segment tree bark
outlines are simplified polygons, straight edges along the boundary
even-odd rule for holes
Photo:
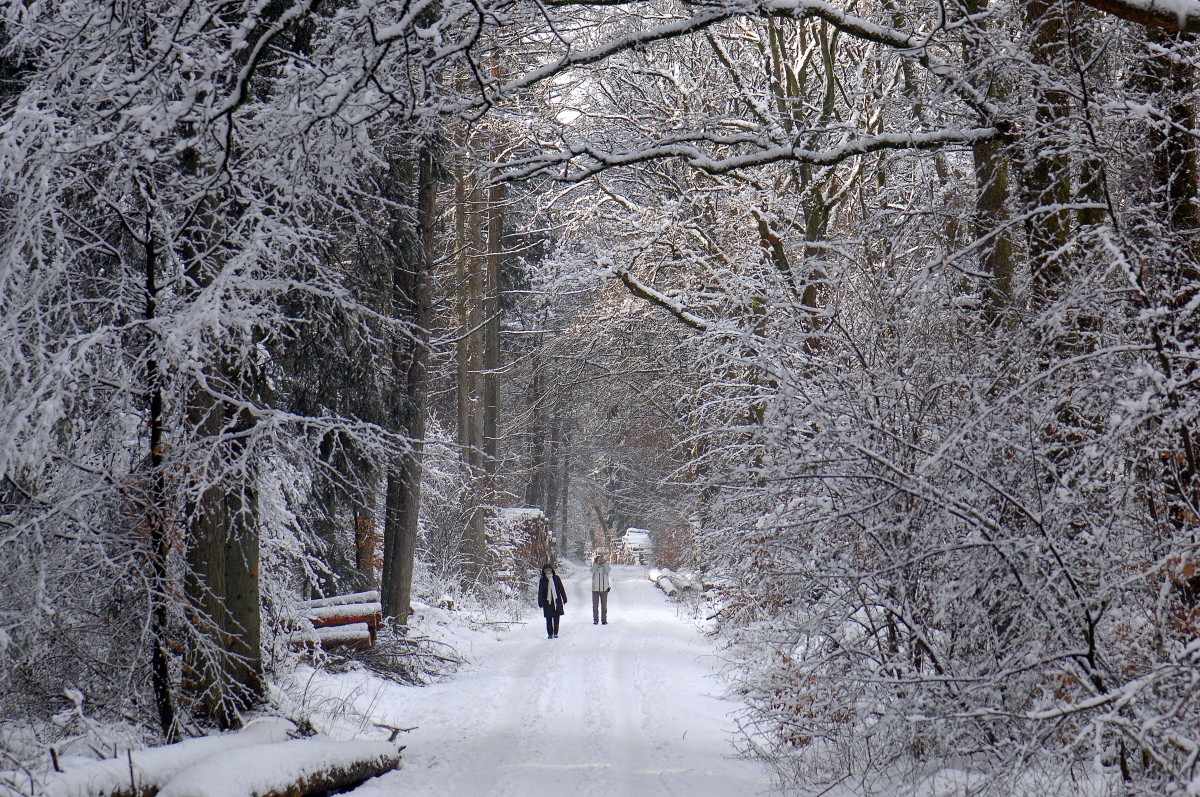
[[[500,398],[499,393],[499,371],[501,363],[500,339],[501,291],[501,273],[504,253],[503,246],[505,192],[503,183],[494,182],[489,189],[488,213],[487,264],[483,310],[484,319],[483,354],[483,424],[484,464],[488,474],[489,486],[494,481],[499,453],[498,424]]]
[[[431,282],[434,259],[434,229],[436,217],[436,164],[431,145],[427,144],[418,152],[417,219],[420,248],[417,258],[406,258],[401,247],[397,246],[393,271],[394,315],[410,324],[410,336],[398,336],[393,345],[393,367],[397,390],[401,396],[399,431],[407,438],[408,446],[391,464],[387,477],[383,568],[381,583],[383,613],[402,625],[408,622],[418,525],[428,384],[429,332],[432,320]]]
[[[149,489],[145,508],[149,530],[151,566],[151,619],[152,629],[151,678],[160,727],[165,738],[172,739],[176,736],[175,709],[168,655],[168,616],[167,597],[170,593],[169,574],[167,567],[170,545],[167,481],[164,466],[163,446],[164,426],[164,391],[163,376],[156,357],[149,357],[146,364],[148,393],[149,455],[150,466]],[[149,211],[147,211],[144,239],[145,257],[145,318],[149,326],[156,320],[158,291],[157,282],[158,256]]]
[[[562,435],[562,455],[560,459],[560,475],[559,479],[561,486],[559,498],[558,517],[556,526],[565,541],[568,537],[568,514],[571,477],[571,451],[570,447],[571,435],[565,430]],[[575,553],[582,557],[586,552],[581,536],[575,548]]]
[[[1200,328],[1194,311],[1188,311],[1200,290],[1200,148],[1193,137],[1198,123],[1195,109],[1196,71],[1187,63],[1161,51],[1192,44],[1190,38],[1153,29],[1147,31],[1147,62],[1141,79],[1153,103],[1162,103],[1166,120],[1152,120],[1147,132],[1151,163],[1147,202],[1159,209],[1160,228],[1169,232],[1171,254],[1139,277],[1157,311],[1168,308],[1170,313],[1154,312],[1149,330],[1167,390],[1164,400],[1179,424],[1172,434],[1177,437],[1177,450],[1163,452],[1167,518],[1177,534],[1186,534],[1200,516],[1200,452],[1197,448],[1195,423],[1181,409],[1187,400],[1182,393],[1196,390],[1197,368],[1190,353],[1200,346]]]
[[[547,509],[546,496],[547,463],[546,450],[546,422],[541,404],[543,397],[543,370],[540,355],[535,352],[531,364],[530,391],[529,405],[533,408],[531,412],[531,423],[528,434],[529,477],[525,492],[525,502],[527,506],[541,508],[545,513]],[[541,333],[538,337],[537,351],[541,350]]]
[[[981,270],[987,281],[984,291],[984,318],[991,325],[999,324],[1012,303],[1015,267],[1013,246],[1009,226],[1010,165],[1004,142],[998,138],[972,142],[972,152],[976,185],[976,198],[973,222],[975,239],[979,242]],[[979,54],[984,50],[969,40],[965,46],[964,57],[973,70],[983,69],[979,62]],[[988,0],[970,0],[967,4],[967,11],[975,15],[987,10]],[[999,80],[989,81],[989,99],[1003,95],[1004,89]]]
[[[1024,11],[1033,63],[1041,68],[1034,88],[1035,120],[1034,129],[1024,143],[1028,211],[1026,225],[1034,303],[1043,305],[1058,297],[1064,274],[1063,261],[1066,255],[1072,217],[1066,206],[1071,200],[1070,159],[1062,142],[1062,125],[1069,115],[1069,96],[1063,88],[1061,64],[1065,63],[1066,27],[1063,4],[1046,0],[1026,0]]]
[[[461,448],[461,459],[469,474],[471,490],[462,552],[477,574],[483,570],[486,552],[486,525],[482,506],[486,490],[485,422],[486,406],[484,380],[486,255],[481,250],[480,221],[482,214],[480,190],[469,183],[474,180],[459,166],[455,186],[459,330],[457,357],[458,438]]]
[[[243,474],[238,484],[229,484],[224,513],[227,523],[225,538],[226,601],[229,624],[227,638],[227,671],[231,681],[235,709],[240,712],[261,701],[263,694],[261,647],[261,604],[259,570],[260,560],[259,513],[255,471]],[[237,412],[232,424],[236,441],[244,439],[253,425],[253,418],[243,409]],[[241,442],[234,442],[233,447],[240,450]],[[243,453],[237,449],[235,456],[242,457]]]
[[[202,636],[198,644],[189,645],[183,687],[190,700],[192,711],[198,718],[211,721],[223,729],[232,728],[234,720],[228,702],[228,685],[224,660],[230,621],[226,607],[226,529],[225,502],[221,487],[213,478],[219,465],[212,460],[219,455],[217,451],[208,451],[203,453],[207,460],[194,466],[193,477],[197,496],[189,502],[186,513],[189,523],[185,585],[193,628]],[[223,413],[211,395],[197,387],[190,401],[188,419],[200,445],[215,447],[221,432]]]

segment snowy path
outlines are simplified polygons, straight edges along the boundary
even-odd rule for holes
[[[733,704],[719,697],[723,685],[714,675],[717,663],[709,645],[646,578],[643,567],[614,567],[608,626],[592,626],[588,573],[565,580],[569,600],[558,640],[547,640],[540,612],[528,617],[529,623],[464,651],[473,664],[447,683],[377,695],[373,713],[399,724],[420,726],[402,740],[407,744],[401,769],[354,790],[355,797],[394,797],[398,795],[445,795],[449,797],[621,797],[625,795],[686,795],[690,797],[748,797],[769,792],[768,775],[762,767],[734,758],[729,736]]]

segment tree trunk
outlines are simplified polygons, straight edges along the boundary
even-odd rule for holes
[[[973,222],[974,234],[979,246],[981,270],[987,281],[984,290],[984,318],[992,326],[999,324],[1012,304],[1015,267],[1014,253],[1009,226],[1010,165],[1005,142],[995,139],[977,141],[971,145],[976,185],[976,198]],[[985,69],[979,58],[985,49],[969,39],[964,48],[964,58],[973,72]],[[999,77],[987,80],[989,99],[1000,98],[1006,92]],[[987,10],[988,0],[969,0],[965,9],[972,14],[981,14]],[[977,75],[976,83],[985,79],[982,75]]]
[[[1154,312],[1150,332],[1167,388],[1165,399],[1179,426],[1172,432],[1179,448],[1164,453],[1165,470],[1166,517],[1177,535],[1188,534],[1200,515],[1200,453],[1197,449],[1195,424],[1181,408],[1193,400],[1181,394],[1196,390],[1197,370],[1192,353],[1200,343],[1200,330],[1194,310],[1189,311],[1200,289],[1200,150],[1193,135],[1196,128],[1196,73],[1185,60],[1172,56],[1171,49],[1192,45],[1185,36],[1152,29],[1147,32],[1148,53],[1145,72],[1141,77],[1153,104],[1164,106],[1165,120],[1152,120],[1148,132],[1151,164],[1148,202],[1159,209],[1159,221],[1170,237],[1170,256],[1162,259],[1140,277],[1152,303],[1170,308],[1168,313]]]
[[[1064,141],[1062,125],[1069,115],[1069,97],[1064,89],[1060,64],[1065,63],[1066,27],[1063,4],[1046,0],[1027,0],[1024,11],[1034,65],[1039,67],[1039,84],[1034,87],[1035,117],[1034,129],[1024,143],[1028,211],[1026,225],[1034,302],[1043,305],[1058,297],[1064,274],[1063,261],[1067,254],[1071,214],[1065,207],[1071,200],[1070,160]]]
[[[559,459],[561,455],[561,444],[562,408],[559,402],[556,402],[553,411],[553,415],[548,421],[549,428],[547,437],[544,468],[545,476],[544,487],[545,493],[543,510],[548,522],[553,526],[555,522],[555,514],[560,500],[559,496],[560,488],[558,477],[560,472]]]
[[[485,567],[487,554],[484,526],[496,506],[496,487],[499,456],[499,423],[500,393],[499,374],[501,363],[500,339],[501,291],[500,281],[503,256],[504,208],[504,185],[496,181],[489,187],[486,265],[485,278],[483,282],[482,387],[482,422],[480,432],[483,449],[481,459],[482,477],[477,489],[482,506],[477,542],[480,557],[476,561],[481,570]]]
[[[399,431],[408,439],[408,446],[391,464],[387,477],[383,568],[381,583],[383,613],[402,625],[408,622],[419,514],[427,392],[428,342],[432,319],[431,281],[434,258],[434,230],[436,211],[435,159],[431,146],[427,145],[418,152],[417,219],[420,247],[417,258],[406,258],[400,245],[396,247],[393,274],[394,316],[411,324],[411,336],[398,336],[393,344],[393,368],[396,387],[401,396]]]
[[[557,527],[565,542],[568,537],[568,515],[571,467],[570,446],[570,435],[564,431],[562,438],[562,455],[560,459],[560,475],[559,479],[561,486],[559,500]],[[575,549],[575,553],[582,557],[586,552],[581,536]]]
[[[259,571],[260,560],[259,513],[256,483],[257,472],[243,473],[237,484],[228,484],[224,512],[227,524],[225,537],[226,601],[229,622],[227,638],[227,671],[230,678],[235,709],[240,712],[261,701],[263,694],[261,650],[261,609]],[[233,428],[235,457],[242,458],[241,445],[255,421],[247,410],[238,410],[227,422]]]
[[[167,562],[170,551],[170,544],[167,482],[163,455],[164,415],[163,376],[156,358],[151,356],[147,361],[148,408],[150,463],[149,488],[145,508],[149,530],[152,584],[150,593],[152,633],[151,675],[156,708],[161,729],[165,738],[173,740],[176,734],[175,709],[169,665],[167,598],[171,590]],[[151,224],[150,213],[147,209],[144,237],[145,259],[145,319],[151,327],[157,314],[157,280],[158,254]]]
[[[546,425],[541,403],[543,397],[542,366],[539,355],[534,353],[531,366],[530,389],[531,425],[529,429],[529,479],[526,485],[525,500],[527,506],[546,509]],[[537,349],[542,347],[539,339]]]
[[[355,556],[355,566],[360,575],[362,583],[370,587],[377,587],[379,561],[378,542],[374,506],[361,505],[356,507],[354,514]],[[376,484],[372,479],[367,496],[374,496]]]
[[[503,258],[504,203],[505,195],[503,183],[495,182],[489,189],[487,256],[487,271],[484,287],[485,293],[483,301],[484,324],[483,347],[483,423],[484,465],[488,474],[489,488],[494,480],[498,458],[499,370],[501,363],[500,340],[500,322],[501,270]]]
[[[455,185],[457,262],[460,331],[457,349],[458,438],[461,448],[461,458],[468,471],[471,482],[463,552],[477,574],[483,570],[486,556],[486,521],[482,507],[486,490],[484,365],[485,331],[485,266],[488,260],[481,252],[480,220],[482,215],[480,190],[467,183],[472,179],[459,168]]]
[[[194,465],[193,475],[198,497],[190,501],[186,512],[189,522],[185,587],[190,609],[192,626],[202,637],[196,644],[189,644],[183,688],[190,700],[193,713],[200,719],[211,721],[224,730],[232,727],[234,720],[228,701],[228,685],[224,660],[230,621],[226,607],[226,508],[221,486],[214,481],[213,473],[220,466],[212,460],[220,455],[215,451],[205,451],[206,461]],[[216,448],[223,421],[223,412],[211,395],[197,387],[190,402],[188,418],[200,446]]]

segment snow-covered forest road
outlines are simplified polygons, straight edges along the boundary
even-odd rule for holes
[[[547,640],[540,612],[527,616],[528,623],[464,652],[472,664],[448,683],[387,693],[375,710],[399,724],[420,726],[407,737],[402,767],[353,791],[355,797],[390,797],[394,795],[447,795],[455,797],[553,796],[687,795],[691,797],[747,797],[768,792],[769,778],[764,768],[733,757],[730,734],[734,704],[720,697],[722,682],[713,676],[719,665],[711,647],[646,578],[644,568],[620,565],[614,568],[608,626],[592,626],[588,574],[564,578],[569,600],[557,640]]]

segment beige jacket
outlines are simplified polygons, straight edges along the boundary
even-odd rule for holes
[[[610,574],[611,570],[611,564],[607,562],[601,564],[593,562],[591,566],[592,584],[592,592],[603,592],[609,590],[611,586]]]

